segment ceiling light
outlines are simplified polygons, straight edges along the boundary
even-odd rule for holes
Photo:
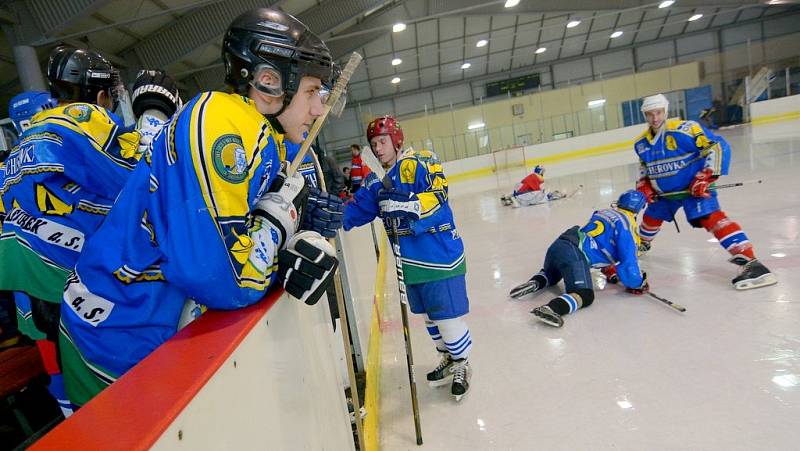
[[[610,37],[611,39],[617,38],[623,35],[623,31],[618,30],[614,32],[610,35]]]
[[[582,22],[579,20],[571,20],[573,21],[569,21],[566,26],[568,28],[573,28],[579,25]]]
[[[703,17],[703,14],[699,14],[699,13],[691,16],[688,20],[689,21],[695,21]]]
[[[593,100],[588,102],[588,106],[589,108],[593,108],[601,106],[606,102],[606,99],[599,99],[597,100]]]
[[[657,7],[661,9],[666,8],[674,4],[676,2],[673,0],[664,0],[666,1],[662,1]]]
[[[478,41],[477,40],[476,47],[483,47],[487,45],[488,43],[488,41],[484,39],[482,39]]]
[[[392,78],[391,82],[392,84],[396,84],[400,82],[402,80],[398,77],[393,77],[395,78]]]
[[[461,67],[462,70],[467,69],[471,66],[471,63],[467,62],[466,62],[462,64]]]
[[[403,61],[399,58],[394,58],[393,60],[392,58],[391,64],[394,66],[400,65],[402,62]]]
[[[480,123],[476,123],[468,125],[468,130],[473,130],[485,127],[485,123],[481,122]]]
[[[518,5],[520,0],[506,0],[505,4],[505,8],[510,8]]]
[[[398,23],[394,24],[392,29],[394,33],[400,32],[406,29],[406,24],[402,23]]]
[[[538,54],[544,53],[547,49],[544,47],[540,47],[535,50],[535,53]]]

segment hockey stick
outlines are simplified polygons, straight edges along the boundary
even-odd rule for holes
[[[290,177],[295,174],[312,144],[316,138],[330,113],[333,106],[338,102],[355,70],[362,60],[362,56],[354,51],[338,78],[326,102],[323,106],[323,112],[315,121],[302,144],[300,149],[289,167],[287,171],[287,176]]]
[[[377,236],[373,222],[371,222],[370,225],[374,247],[376,257],[379,261],[380,255],[380,251],[379,249]]]
[[[407,308],[408,300],[403,271],[401,253],[399,243],[398,224],[400,219],[391,219],[392,244],[392,248],[395,259],[399,293],[400,293],[402,323],[406,350],[408,373],[412,403],[412,409],[415,425],[416,441],[417,445],[423,445],[415,377],[411,342],[409,330],[409,322]],[[391,182],[387,173],[383,180],[383,184],[386,189],[392,189]]]
[[[646,294],[655,299],[659,301],[680,312],[686,312],[686,308],[678,304],[672,302],[665,298],[659,296],[649,291]]]
[[[749,184],[757,183],[758,184],[762,183],[761,179],[756,180],[752,180],[748,181],[725,184],[716,185],[712,185],[708,190],[717,190],[738,187],[743,186]],[[659,197],[664,197],[668,198],[674,196],[689,195],[691,191],[687,190],[678,191],[659,194]]]
[[[347,317],[347,312],[344,302],[344,297],[341,271],[337,268],[334,278],[334,286],[340,318],[340,327],[342,335],[350,385],[355,418],[356,431],[359,450],[365,450],[364,438],[361,414],[361,405],[355,373],[352,352],[352,345]],[[318,158],[315,152],[311,152],[312,157],[320,186],[323,191],[327,191],[324,178]],[[327,240],[335,248],[337,248],[334,237]]]

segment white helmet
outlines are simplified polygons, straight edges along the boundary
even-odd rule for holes
[[[669,102],[665,95],[659,93],[655,95],[645,97],[641,107],[641,111],[643,114],[648,111],[659,109],[663,109],[668,113]]]

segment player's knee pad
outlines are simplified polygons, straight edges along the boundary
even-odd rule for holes
[[[578,289],[572,294],[579,296],[581,300],[581,308],[585,308],[589,306],[593,303],[594,297],[594,291],[591,289],[587,289],[581,288],[583,289]]]

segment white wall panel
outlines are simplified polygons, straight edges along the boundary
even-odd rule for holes
[[[591,65],[589,59],[582,59],[578,60],[554,65],[553,70],[556,84],[569,82],[571,83],[577,80],[588,78],[591,78],[592,74]]]
[[[424,105],[427,104],[430,108],[433,104],[429,91],[423,93],[397,96],[395,99],[395,104],[396,114],[401,116],[402,115],[409,114],[421,111],[424,111]]]

